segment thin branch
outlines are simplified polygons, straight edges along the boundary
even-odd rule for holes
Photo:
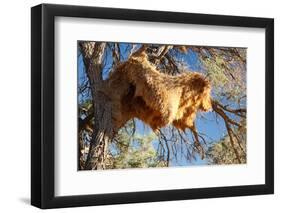
[[[167,156],[166,161],[167,167],[169,167],[170,159],[170,150],[168,142],[168,140],[165,135],[161,130],[157,131],[159,132],[160,136],[164,141],[167,151]]]
[[[220,108],[216,101],[212,101],[212,106],[214,111],[218,113],[223,119],[229,136],[231,145],[234,151],[236,158],[239,163],[241,163],[241,158],[238,151],[235,146],[234,143],[233,137],[233,133],[231,127],[230,128],[230,123],[234,124],[238,124],[235,122],[226,115],[224,111]],[[242,125],[237,125],[240,126]]]
[[[235,109],[231,109],[225,106],[224,106],[217,101],[215,101],[215,105],[216,104],[223,109],[228,112],[232,113],[236,115],[244,118],[246,117],[245,112],[246,114],[246,109],[244,108]]]

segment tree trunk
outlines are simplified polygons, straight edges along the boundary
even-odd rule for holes
[[[112,109],[110,100],[106,96],[102,91],[104,86],[104,82],[102,78],[102,62],[103,56],[105,49],[105,43],[95,42],[89,42],[80,42],[79,44],[84,60],[87,75],[90,82],[91,92],[94,109],[94,128],[87,158],[84,168],[85,170],[100,169],[105,169],[105,161],[107,153],[107,147],[113,136],[113,130],[111,116],[111,111]]]
[[[107,147],[113,136],[113,131],[111,117],[111,104],[107,97],[103,93],[99,93],[94,96],[95,115],[94,120],[94,129],[87,159],[84,167],[86,170],[95,169],[105,169],[105,161],[107,153]]]

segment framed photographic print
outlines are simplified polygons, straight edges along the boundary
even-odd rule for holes
[[[269,18],[261,18],[137,10],[43,4],[31,8],[32,65],[31,70],[32,81],[31,199],[32,205],[42,208],[51,208],[144,202],[266,194],[273,194],[274,187],[274,20]]]

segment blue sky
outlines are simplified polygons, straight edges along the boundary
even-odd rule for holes
[[[225,134],[226,130],[223,122],[221,118],[217,118],[214,113],[210,112],[206,113],[199,113],[197,116],[196,123],[198,132],[203,133],[209,137],[205,137],[205,140],[209,143],[217,141],[222,138]],[[200,62],[196,53],[192,51],[188,51],[188,53],[180,55],[179,58],[185,62],[188,66],[188,70],[195,71],[202,70],[202,66]],[[176,166],[185,165],[183,166],[192,165],[203,165],[207,164],[207,160],[201,160],[198,155],[195,160],[191,162],[186,160],[185,158],[179,158],[177,162],[174,160],[171,161],[171,166]],[[103,69],[103,79],[107,78],[109,73],[112,66],[112,60],[111,53],[108,51],[106,51],[105,65]],[[136,132],[141,135],[148,134],[153,131],[146,125],[144,125],[142,121],[136,120]],[[81,83],[85,77],[84,66],[82,56],[78,56],[78,84],[82,84]],[[127,48],[132,44],[120,43],[121,59],[123,61],[127,59],[129,52]],[[88,96],[79,95],[79,100],[80,104],[84,100],[88,98]],[[156,149],[158,142],[156,139],[153,144]]]

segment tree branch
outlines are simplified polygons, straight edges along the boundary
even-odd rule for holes
[[[213,99],[212,104],[213,110],[220,115],[223,119],[229,136],[230,142],[235,154],[236,158],[239,163],[241,163],[241,158],[238,151],[235,146],[233,136],[233,132],[231,128],[230,124],[236,125],[240,127],[241,127],[241,125],[229,118],[225,113],[220,107],[220,106],[217,101],[214,101]]]

